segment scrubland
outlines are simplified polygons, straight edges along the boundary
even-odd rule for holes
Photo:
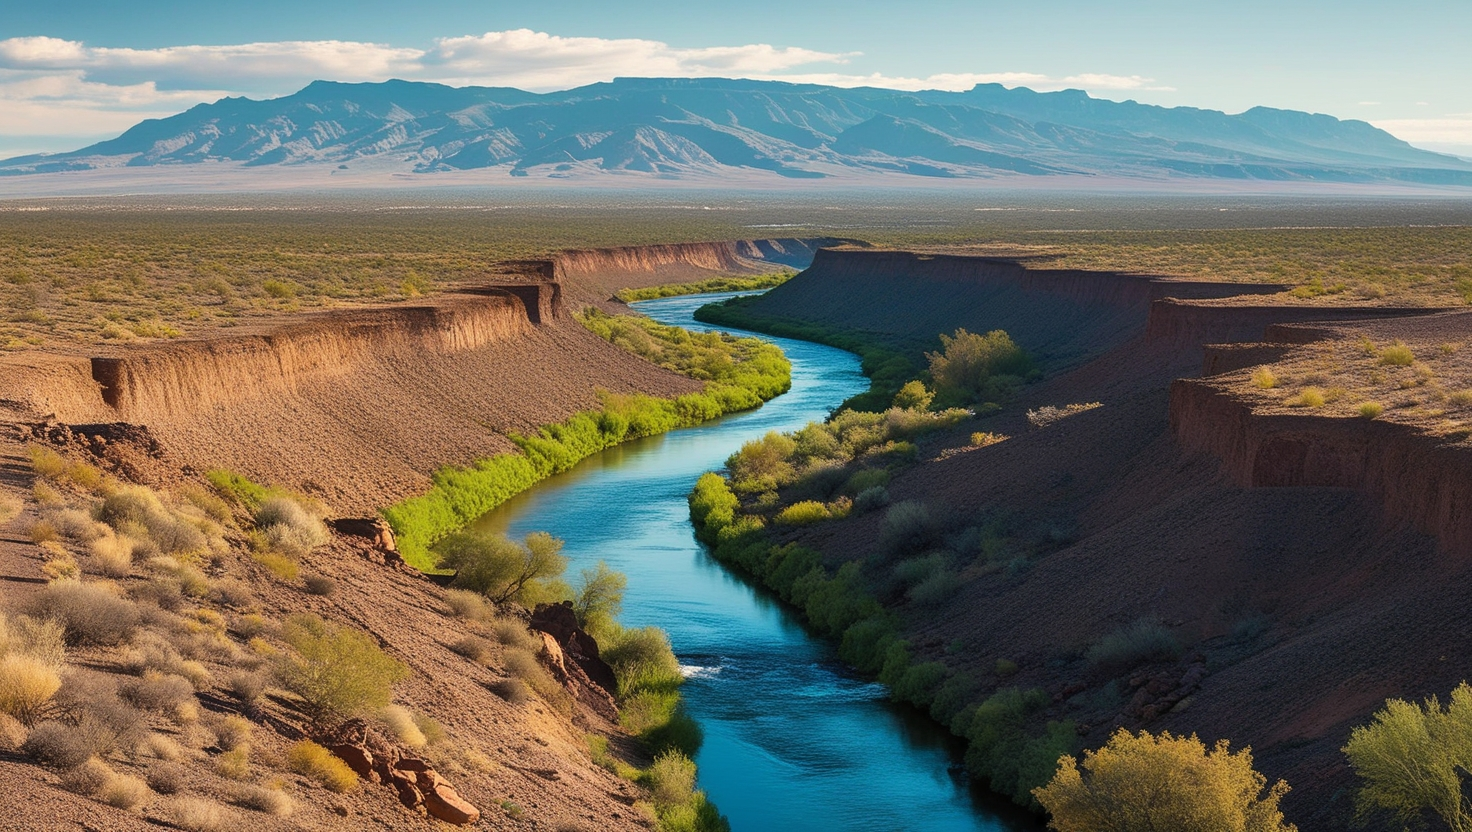
[[[510,197],[506,202],[371,194],[306,201],[298,197],[214,197],[15,201],[0,207],[0,348],[13,350],[188,336],[299,310],[400,301],[480,279],[496,261],[549,256],[561,248],[790,236],[843,236],[894,247],[936,247],[1033,258],[1044,265],[1293,284],[1300,299],[1465,306],[1472,295],[1472,208],[1455,200],[1272,201],[1230,197],[1175,200],[991,196],[981,205],[949,194],[918,201],[913,196],[840,194],[825,202],[805,197],[766,198],[740,194],[690,194],[690,200],[582,194],[573,199]]]

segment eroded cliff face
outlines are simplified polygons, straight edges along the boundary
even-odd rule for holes
[[[103,399],[123,420],[145,422],[223,407],[245,400],[271,396],[290,396],[309,384],[330,383],[362,371],[367,364],[420,354],[449,355],[517,339],[528,334],[539,321],[560,315],[554,302],[555,285],[543,284],[530,286],[488,287],[476,294],[452,295],[428,304],[387,309],[309,314],[262,332],[224,335],[194,341],[145,346],[91,359],[92,375]]]
[[[548,260],[518,261],[501,265],[509,272],[527,275],[539,280],[554,280],[566,287],[571,302],[595,304],[604,302],[621,289],[700,280],[711,277],[769,273],[780,269],[806,269],[824,246],[865,244],[856,241],[824,237],[806,238],[757,239],[567,250]]]
[[[1152,315],[1152,303],[1165,298],[1205,299],[1280,292],[1281,286],[1180,280],[1147,275],[1033,268],[1017,261],[982,257],[879,250],[823,249],[802,275],[770,292],[750,308],[757,314],[819,323],[837,329],[866,332],[892,341],[924,346],[934,345],[937,335],[962,327],[975,331],[1004,328],[1018,343],[1056,368],[1075,364],[1142,333]]]

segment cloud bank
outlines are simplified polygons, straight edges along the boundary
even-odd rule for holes
[[[1077,88],[1103,93],[1169,89],[1141,76],[1086,74],[1058,77],[1029,72],[951,73],[911,77],[843,72],[856,53],[837,53],[762,44],[684,48],[653,40],[567,37],[522,29],[439,39],[426,49],[347,41],[289,41],[210,46],[190,45],[148,49],[94,47],[81,42],[48,37],[23,37],[0,40],[0,106],[7,115],[0,133],[13,146],[18,138],[72,136],[89,139],[115,134],[144,118],[161,117],[229,95],[266,97],[289,94],[315,79],[368,83],[395,78],[461,85],[511,86],[534,91],[563,89],[620,77],[733,77],[845,86],[871,86],[909,90],[930,89],[965,90],[979,83],[999,83],[1042,90]]]

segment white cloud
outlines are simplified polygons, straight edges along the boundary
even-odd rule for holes
[[[427,49],[345,41],[290,41],[211,46],[190,45],[148,49],[93,47],[81,42],[48,37],[0,39],[0,103],[5,110],[4,136],[90,135],[118,131],[143,118],[164,116],[227,95],[273,96],[290,93],[314,79],[361,82],[399,78],[462,85],[514,86],[535,91],[563,89],[620,77],[738,77],[851,87],[865,85],[909,90],[930,89],[963,90],[984,82],[1051,90],[1073,87],[1096,91],[1171,90],[1141,76],[1082,74],[1058,77],[1026,72],[936,74],[925,77],[851,74],[840,70],[858,53],[838,53],[764,44],[687,48],[652,40],[564,37],[523,29],[438,39]]]
[[[1388,119],[1372,121],[1373,125],[1385,130],[1395,136],[1413,144],[1454,145],[1472,147],[1472,113],[1465,113],[1436,118],[1400,119]]]

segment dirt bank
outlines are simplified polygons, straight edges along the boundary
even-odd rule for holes
[[[872,589],[899,618],[919,662],[940,661],[976,702],[1002,687],[1042,688],[1050,703],[1032,720],[1073,720],[1084,747],[1097,747],[1118,726],[1191,733],[1252,745],[1261,770],[1294,786],[1283,808],[1305,832],[1348,825],[1355,781],[1338,749],[1386,698],[1444,694],[1467,674],[1452,658],[1472,650],[1472,637],[1449,624],[1465,606],[1472,502],[1465,389],[1472,386],[1467,316],[1426,310],[1300,307],[1283,298],[1229,298],[1231,285],[1174,283],[1141,276],[1035,272],[1017,263],[872,252],[824,252],[812,268],[762,300],[787,316],[913,343],[955,328],[1009,330],[1019,342],[1067,370],[1028,388],[1002,412],[921,444],[920,462],[889,484],[890,502],[918,501],[952,530],[943,545],[961,585],[949,598],[921,603],[895,587],[882,510],[779,534],[779,539],[817,546],[830,569],[858,561]],[[1106,635],[1143,620],[1158,623],[1186,645],[1179,658],[1110,670],[1087,657]],[[1039,429],[1024,418],[1028,409],[1098,401],[1103,405]],[[1253,383],[1251,370],[1265,363],[1277,369],[1280,384],[1266,391]],[[1314,384],[1330,396],[1321,408],[1289,404]],[[972,449],[967,440],[978,429],[1011,437],[998,444]],[[1386,415],[1371,421],[1354,410],[1372,396],[1384,401]],[[1387,347],[1402,340],[1416,356],[1403,367]],[[1198,380],[1204,363],[1219,374]]]

